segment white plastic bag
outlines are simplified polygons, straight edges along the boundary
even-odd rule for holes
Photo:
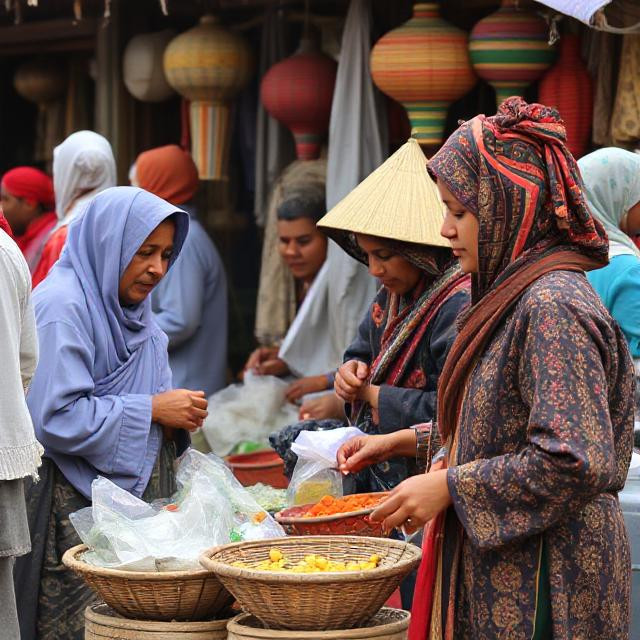
[[[286,392],[288,383],[274,376],[260,376],[248,371],[244,379],[244,383],[231,385],[212,395],[209,399],[208,415],[203,424],[202,431],[213,452],[220,456],[228,455],[236,444],[245,440],[261,442],[268,446],[268,435],[273,431],[298,421],[298,408],[286,401]]]
[[[101,476],[92,483],[92,506],[71,514],[70,519],[83,542],[92,550],[83,556],[86,561],[99,566],[143,571],[180,570],[199,567],[198,556],[209,547],[234,541],[278,537],[285,535],[282,529],[265,510],[261,508],[239,483],[220,459],[189,449],[179,460],[176,478],[179,489],[171,498],[157,501],[149,505]]]
[[[325,495],[331,495],[335,497],[343,497],[342,475],[337,468],[336,455],[342,444],[357,436],[365,435],[361,430],[355,427],[344,427],[326,431],[302,431],[291,446],[291,450],[299,457],[294,469],[288,491],[287,498],[290,506],[299,505],[317,502]]]

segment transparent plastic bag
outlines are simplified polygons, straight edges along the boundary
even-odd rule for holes
[[[221,456],[228,455],[239,442],[250,440],[268,446],[268,436],[274,430],[285,426],[297,420],[298,408],[286,401],[286,393],[288,382],[273,376],[261,376],[247,371],[243,384],[233,384],[212,395],[209,399],[209,414],[203,423],[202,431],[209,445],[214,453]]]
[[[157,501],[150,505],[132,495],[105,478],[98,478],[92,484],[92,506],[71,514],[70,519],[81,539],[92,550],[85,555],[86,561],[99,566],[144,571],[181,570],[199,567],[198,556],[207,548],[232,541],[279,537],[284,536],[284,531],[266,511],[249,495],[219,458],[189,449],[179,460],[176,479],[179,489],[171,498]]]
[[[290,448],[298,457],[288,489],[287,498],[290,506],[305,504],[316,502],[326,495],[331,495],[335,497],[342,497],[343,493],[342,475],[337,468],[336,456],[339,449],[345,442],[359,435],[365,435],[361,430],[355,427],[345,427],[326,431],[302,431]]]

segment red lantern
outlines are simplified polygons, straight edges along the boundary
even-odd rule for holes
[[[311,160],[319,157],[322,140],[328,129],[337,69],[336,62],[321,52],[311,39],[303,38],[298,51],[292,56],[274,65],[265,75],[261,84],[261,100],[268,113],[291,130],[295,140],[297,156],[299,160]]]
[[[539,86],[539,101],[543,104],[557,108],[564,121],[567,133],[567,145],[573,155],[578,158],[586,152],[589,145],[592,122],[593,102],[593,84],[589,73],[580,56],[580,44],[578,35],[568,34],[563,36],[560,42],[560,52],[558,61],[554,66],[541,80]]]

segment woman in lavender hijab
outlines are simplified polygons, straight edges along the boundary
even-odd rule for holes
[[[90,504],[91,483],[99,474],[147,501],[173,492],[173,461],[188,445],[188,432],[199,427],[207,413],[203,392],[171,389],[166,336],[153,320],[149,295],[179,255],[188,229],[188,215],[147,191],[131,187],[114,187],[94,197],[82,217],[70,226],[64,253],[34,296],[41,356],[27,399],[37,437],[46,449],[40,483],[30,486],[27,495],[33,550],[16,569],[16,583],[23,639],[79,640],[84,637],[84,609],[93,596],[86,586],[62,566],[60,553],[79,541],[69,521],[68,514]]]

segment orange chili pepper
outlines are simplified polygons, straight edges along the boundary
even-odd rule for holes
[[[335,498],[331,496],[325,496],[317,503],[307,510],[303,517],[320,517],[362,510],[374,507],[385,497],[383,496],[360,495],[356,494],[342,498]]]

